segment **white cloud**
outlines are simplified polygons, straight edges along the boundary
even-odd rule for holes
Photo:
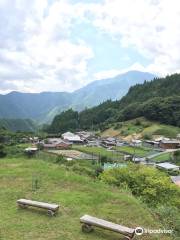
[[[26,0],[0,0],[0,81],[1,91],[17,90],[34,92],[43,91],[70,91],[78,88],[90,81],[96,79],[111,77],[129,70],[137,70],[153,72],[157,74],[164,74],[176,72],[180,72],[180,5],[179,0],[106,0],[95,3],[85,3],[79,0],[79,3],[74,4],[67,0],[34,0],[30,1]],[[109,59],[110,64],[109,69],[101,72],[93,73],[94,78],[90,79],[88,65],[89,60],[95,57],[93,52],[93,48],[81,39],[76,43],[72,41],[72,29],[76,23],[81,23],[87,22],[95,27],[100,31],[107,33],[114,39],[118,40],[124,48],[132,47],[151,62],[145,66],[140,62],[135,63],[124,69],[111,69],[111,59]]]
[[[153,62],[147,68],[154,72],[157,72],[163,74],[180,71],[180,54],[179,56],[180,48],[180,4],[179,0],[125,0],[106,0],[102,6],[94,7],[93,11],[95,16],[94,25],[98,28],[113,36],[114,38],[119,39],[124,47],[132,46],[147,58]]]
[[[0,57],[3,61],[0,65],[0,81],[12,82],[12,87],[16,86],[16,90],[32,92],[41,91],[70,91],[79,87],[87,80],[87,63],[89,59],[93,58],[93,51],[85,42],[81,41],[74,43],[71,41],[70,34],[70,30],[74,20],[75,19],[83,17],[83,13],[79,8],[78,4],[72,5],[66,1],[55,1],[49,6],[47,0],[33,0],[29,5],[29,1],[17,0],[13,2],[14,7],[11,18],[15,20],[16,27],[10,22],[8,22],[8,30],[6,36],[3,37],[0,46],[1,50]],[[8,8],[9,4],[13,3],[9,0],[4,8],[6,10],[2,16],[2,20],[7,21],[9,20],[5,17],[12,13]],[[4,30],[4,26],[0,32],[1,34]],[[5,37],[6,39],[6,43],[4,43]],[[28,11],[23,11],[28,8]]]
[[[120,74],[126,73],[126,72],[135,70],[144,72],[148,71],[146,70],[148,69],[139,63],[135,63],[133,64],[129,67],[125,68],[118,70],[120,69],[113,69],[105,71],[98,72],[94,74],[93,78],[96,80],[106,79],[108,78],[112,78]],[[150,70],[149,72],[151,72]]]

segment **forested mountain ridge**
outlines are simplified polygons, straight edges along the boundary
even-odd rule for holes
[[[0,119],[0,128],[8,130],[14,132],[20,131],[23,132],[34,132],[37,128],[36,123],[29,119]]]
[[[137,83],[142,83],[146,80],[150,80],[154,78],[154,75],[144,72],[135,71],[132,71],[119,75],[113,78],[109,79],[98,80],[91,83],[82,88],[71,93],[67,92],[52,92],[32,93],[28,93],[12,92],[8,94],[4,95],[0,95],[0,118],[26,119],[29,118],[37,121],[43,123],[51,122],[52,118],[64,110],[71,108],[78,111],[85,109],[86,107],[90,107],[95,106],[99,104],[108,99],[113,99],[111,100],[119,99],[127,93],[129,88]]]
[[[98,106],[88,109],[86,109],[78,114],[78,112],[73,112],[73,110],[70,110],[59,115],[54,118],[54,120],[48,130],[53,132],[55,131],[72,130],[77,128],[88,129],[95,128],[93,129],[103,128],[106,124],[115,122],[119,122],[128,120],[143,116],[150,120],[154,120],[163,123],[178,126],[180,126],[180,74],[174,74],[163,78],[157,78],[149,82],[145,82],[142,84],[138,84],[130,88],[128,94],[119,101],[112,101],[110,100],[103,103]],[[65,117],[66,124],[64,128],[63,127],[64,115]],[[67,116],[71,116],[69,120]]]

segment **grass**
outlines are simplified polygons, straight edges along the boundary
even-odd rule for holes
[[[122,160],[123,158],[123,154],[112,151],[108,151],[108,150],[102,147],[90,147],[77,145],[73,145],[73,149],[79,150],[79,151],[90,154],[94,154],[96,156],[104,156],[108,158]]]
[[[155,160],[153,161],[160,162],[171,161],[171,159],[172,153],[164,153],[152,159]]]
[[[97,229],[93,232],[89,234],[82,233],[80,227],[79,218],[85,214],[89,214],[131,227],[141,226],[146,228],[153,229],[163,228],[156,217],[141,203],[126,191],[117,189],[104,184],[98,181],[94,181],[90,178],[78,175],[72,172],[67,170],[61,166],[38,159],[27,159],[23,158],[7,158],[0,161],[0,204],[1,208],[0,229],[0,238],[3,240],[27,240],[31,239],[42,240],[44,239],[49,240],[77,240],[109,240],[124,239],[120,235],[107,231],[101,229]],[[37,209],[17,209],[16,202],[20,198],[25,198],[60,204],[60,209],[59,214],[55,217],[48,217],[45,212]],[[152,235],[141,236],[142,240],[172,239],[167,235]],[[32,190],[32,180],[35,176],[39,181],[39,189],[35,191]]]
[[[161,124],[155,123],[152,124],[152,125],[144,129],[143,134],[160,135],[162,135],[166,137],[175,138],[180,132],[180,128],[173,126]]]
[[[160,123],[147,120],[145,118],[141,117],[136,119],[131,120],[120,123],[115,123],[108,129],[104,131],[101,135],[102,136],[107,137],[107,136],[111,137],[116,136],[120,138],[131,139],[135,136],[133,135],[138,135],[140,138],[144,136],[148,136],[152,137],[152,135],[162,135],[166,137],[175,138],[180,132],[180,128],[178,127],[173,126],[169,125],[161,124]]]
[[[152,149],[143,147],[139,147],[127,146],[123,146],[119,147],[115,147],[115,149],[117,149],[119,151],[126,152],[124,153],[135,155],[140,157],[144,157],[149,155],[152,151]]]

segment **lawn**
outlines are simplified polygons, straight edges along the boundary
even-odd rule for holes
[[[94,181],[90,178],[76,174],[72,171],[68,171],[62,166],[44,161],[40,159],[13,158],[9,159],[0,159],[0,204],[1,208],[0,229],[0,239],[5,240],[28,240],[32,239],[41,240],[78,240],[114,240],[122,239],[119,234],[114,234],[108,231],[97,229],[93,232],[89,234],[82,233],[80,226],[79,219],[82,215],[87,214],[102,218],[131,227],[141,226],[146,228],[153,229],[164,228],[159,223],[156,216],[152,215],[148,208],[137,200],[129,193],[104,184],[98,181]],[[55,217],[48,217],[45,211],[29,208],[30,209],[18,209],[16,205],[16,200],[20,198],[24,198],[60,204],[60,209],[59,214]],[[167,235],[148,235],[144,234],[140,239],[145,240],[172,239]],[[32,190],[32,179],[38,179],[39,187],[36,191]]]
[[[115,147],[116,150],[124,152],[128,154],[137,155],[135,156],[143,157],[148,156],[152,151],[152,149],[150,148],[140,147],[126,146],[123,146],[119,147]]]
[[[100,157],[101,156],[103,156],[113,159],[123,160],[123,154],[108,150],[102,147],[89,147],[85,146],[73,145],[73,149],[74,149],[90,154]]]
[[[161,162],[170,161],[171,159],[172,153],[164,153],[160,155],[155,157],[155,158],[152,159],[157,162]]]

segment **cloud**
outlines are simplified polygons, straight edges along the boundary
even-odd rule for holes
[[[129,67],[118,70],[119,69],[113,69],[105,71],[98,72],[94,74],[93,78],[97,80],[112,78],[120,74],[126,73],[126,72],[135,70],[145,72],[147,71],[147,68],[142,65],[141,64],[137,62],[138,63],[135,63],[130,66]]]
[[[94,7],[93,11],[95,16],[93,24],[102,31],[110,35],[115,39],[120,41],[121,45],[126,48],[133,47],[141,54],[152,62],[147,68],[148,70],[162,74],[166,74],[168,73],[180,71],[180,54],[179,56],[180,48],[180,5],[178,0],[168,1],[170,0],[112,0],[106,0],[103,5]]]
[[[83,17],[83,12],[79,10],[78,4],[73,5],[65,1],[55,1],[50,4],[45,0],[41,0],[25,1],[21,0],[11,1],[9,0],[5,2],[0,2],[3,6],[1,9],[0,36],[0,59],[2,60],[0,64],[0,83],[8,83],[8,91],[11,83],[12,83],[12,90],[16,89],[16,90],[32,92],[45,91],[70,91],[81,86],[86,81],[87,75],[87,63],[89,59],[93,58],[93,50],[83,41],[72,43],[70,36],[70,31],[74,21],[79,18]]]
[[[111,77],[129,70],[139,70],[152,72],[161,75],[180,71],[180,8],[178,0],[117,0],[85,1],[81,0],[77,1],[63,0],[0,0],[0,91],[5,92],[15,90],[31,92],[50,91],[71,91],[78,88],[95,79]],[[96,57],[92,41],[86,42],[77,36],[75,42],[72,35],[72,29],[82,23],[87,23],[95,29],[104,33],[105,41],[114,41],[119,42],[120,47],[126,49],[133,49],[145,58],[148,63],[145,63],[139,59],[129,66],[116,68],[111,65],[111,57],[109,60],[109,68],[102,71],[94,69],[92,73],[89,64]],[[131,54],[127,56],[131,59]]]

